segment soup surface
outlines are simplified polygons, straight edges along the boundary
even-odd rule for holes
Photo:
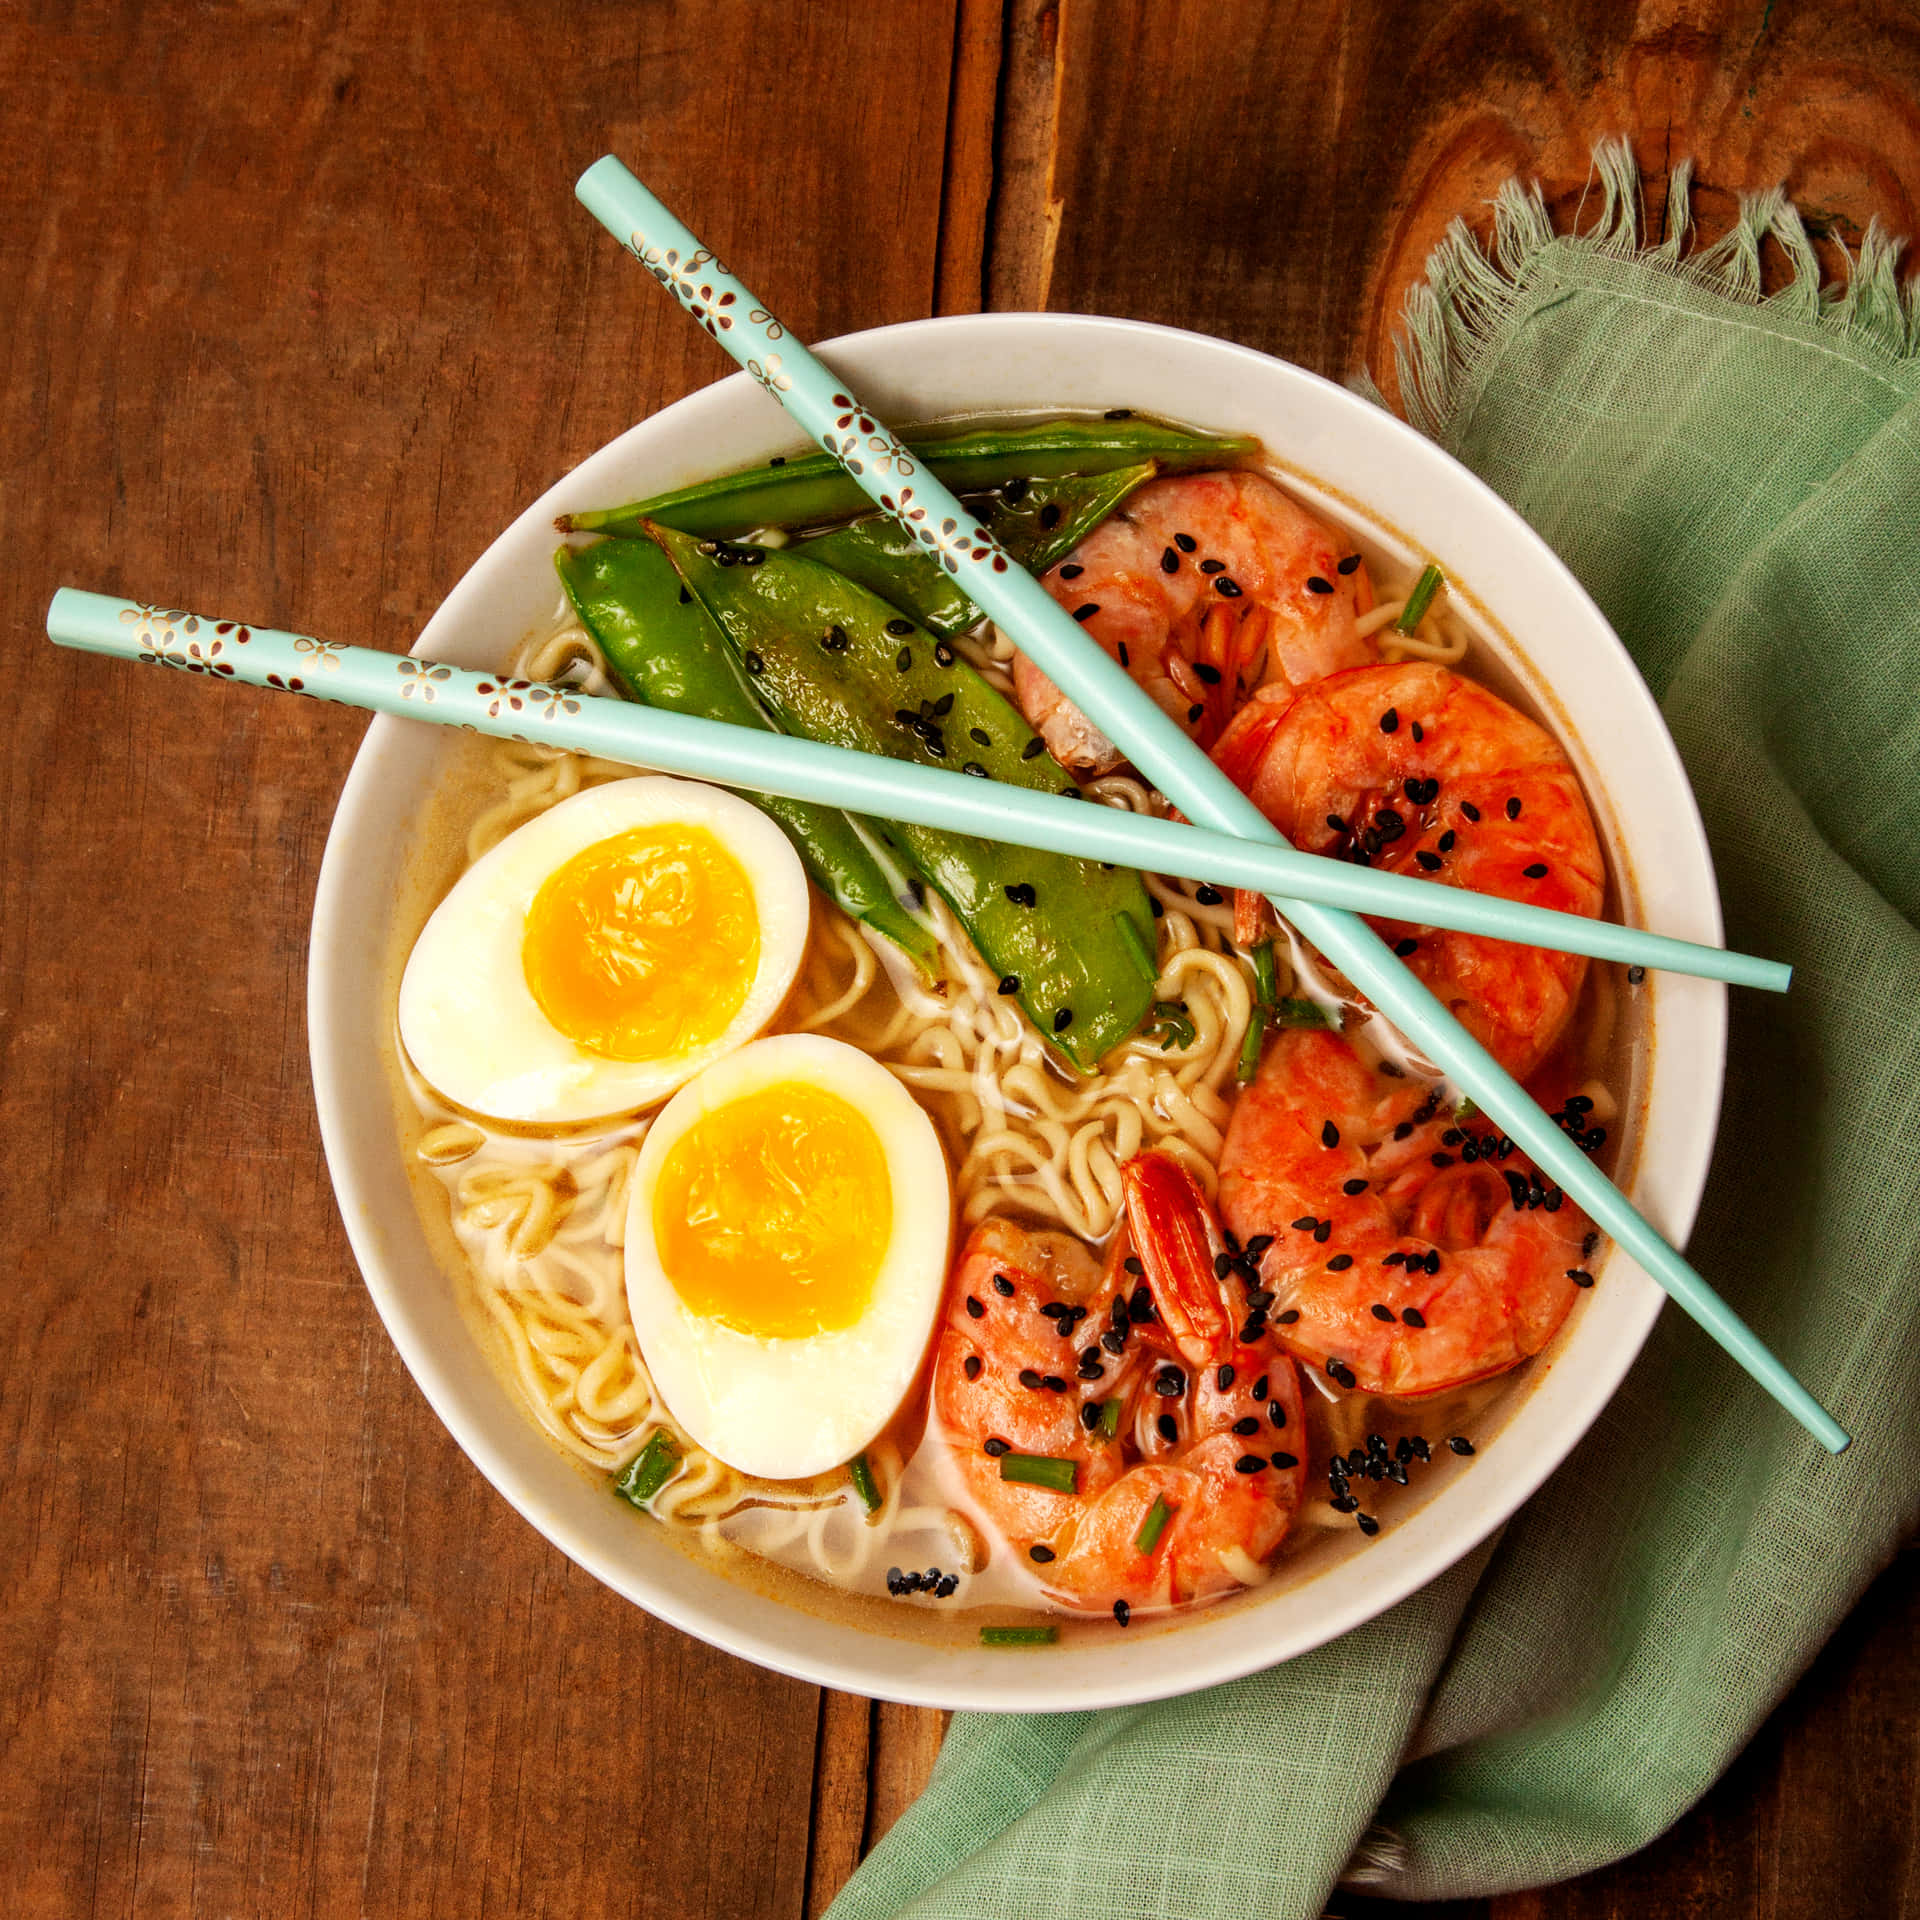
[[[575,1127],[508,1125],[453,1106],[395,1046],[397,1107],[423,1218],[472,1323],[512,1393],[558,1448],[645,1509],[633,1516],[733,1576],[875,1629],[950,1642],[1028,1626],[1111,1634],[1314,1573],[1357,1551],[1458,1472],[1551,1355],[1547,1340],[1603,1258],[1584,1222],[1312,952],[1248,903],[1199,884],[1149,874],[1153,979],[1146,1017],[1084,1071],[1062,1053],[938,890],[905,881],[900,898],[927,936],[920,959],[816,888],[798,977],[766,1032],[831,1036],[885,1066],[933,1123],[953,1178],[952,1274],[921,1369],[885,1429],[852,1461],[798,1481],[744,1473],[690,1438],[657,1388],[628,1304],[627,1249],[635,1168],[659,1106]],[[1511,885],[1490,853],[1458,882],[1533,898],[1559,882],[1560,775],[1531,773],[1524,661],[1488,635],[1460,583],[1445,583],[1403,632],[1420,573],[1363,521],[1297,503],[1240,454],[1223,471],[1133,495],[1046,570],[1058,599],[1109,591],[1084,624],[1137,675],[1144,634],[1195,734],[1303,847],[1425,874],[1468,861],[1472,822],[1527,824]],[[1615,1176],[1632,1132],[1644,1036],[1626,971],[1597,963],[1532,967],[1520,950],[1399,928],[1402,948]],[[1352,595],[1347,658],[1277,670],[1285,636],[1256,628],[1254,657],[1232,600],[1263,597],[1246,550],[1212,571],[1243,591],[1110,630],[1131,546],[1156,570],[1189,558],[1151,511],[1201,512],[1195,481],[1262,487],[1338,552],[1308,583]],[[428,911],[465,871],[527,821],[634,770],[513,742],[460,741],[419,835],[391,968],[396,983]],[[1150,813],[1168,809],[983,625],[940,643],[1032,723],[1089,801]],[[1064,1522],[1000,1463],[1065,1457],[1006,1438],[978,1389],[1008,1375],[1008,1420],[1075,1415],[1076,1514]],[[567,600],[509,664],[513,673],[620,692],[619,670]],[[1340,756],[1391,749],[1394,784],[1349,819],[1317,798],[1362,779]],[[1212,1329],[1187,1325],[1153,1223],[1170,1207],[1188,1235],[1186,1281]],[[1318,1147],[1269,1149],[1261,1125],[1297,1099],[1312,1079]],[[1482,1319],[1552,1280],[1540,1338]],[[1617,884],[1603,874],[1585,911],[1618,912]],[[716,947],[711,966],[737,1004],[739,967]],[[1293,530],[1264,524],[1216,539],[1284,541]],[[542,961],[564,984],[568,956],[548,942]],[[762,535],[777,556],[795,529]]]

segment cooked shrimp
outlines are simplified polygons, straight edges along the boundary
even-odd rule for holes
[[[1235,715],[1212,757],[1298,848],[1588,917],[1598,913],[1604,893],[1604,869],[1595,827],[1567,757],[1549,734],[1489,691],[1443,666],[1411,663],[1343,672],[1307,688],[1265,687]],[[1531,1074],[1566,1026],[1585,976],[1586,959],[1464,933],[1376,920],[1374,924],[1458,1019],[1518,1078]]]
[[[1190,1175],[1173,1160],[1149,1152],[1125,1167],[1126,1215],[1103,1270],[1079,1242],[994,1217],[974,1231],[955,1270],[935,1368],[934,1405],[953,1458],[977,1507],[1028,1562],[1058,1604],[1079,1608],[1170,1606],[1255,1583],[1284,1538],[1303,1493],[1305,1448],[1297,1372],[1247,1301],[1248,1281],[1236,1270],[1215,1276],[1228,1251],[1208,1203]],[[1073,1492],[1003,1480],[1000,1463],[1010,1452],[1074,1463]],[[1111,1434],[1101,1423],[1106,1403],[1117,1402]]]
[[[1232,1111],[1220,1166],[1221,1217],[1259,1259],[1260,1282],[1275,1295],[1270,1314],[1283,1347],[1343,1387],[1392,1396],[1431,1395],[1503,1372],[1539,1351],[1562,1324],[1582,1281],[1592,1230],[1587,1218],[1484,1121],[1461,1122],[1438,1108],[1433,1090],[1366,1065],[1346,1038],[1320,1031],[1292,1029],[1279,1035]]]
[[[1047,591],[1203,746],[1212,745],[1244,692],[1272,680],[1299,685],[1377,658],[1377,648],[1355,631],[1355,616],[1372,605],[1372,591],[1359,556],[1271,482],[1248,471],[1223,471],[1158,480],[1144,487],[1043,578]],[[1125,758],[1033,663],[1020,656],[1013,671],[1018,704],[1056,759],[1082,777],[1105,773]]]

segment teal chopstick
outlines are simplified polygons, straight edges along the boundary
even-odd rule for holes
[[[880,506],[945,563],[972,598],[1191,821],[1268,845],[1282,840],[1277,830],[1113,659],[1108,657],[869,410],[615,158],[607,155],[586,171],[575,188],[583,203]],[[1845,1450],[1848,1435],[1706,1282],[1356,915],[1296,898],[1274,895],[1274,905],[1629,1254],[1779,1403],[1832,1453]]]
[[[1260,845],[1192,826],[857,752],[555,687],[64,588],[47,609],[48,636],[63,646],[178,667],[370,710],[541,743],[643,767],[1218,885],[1239,886],[1603,958],[1781,991],[1791,971],[1780,963],[1303,854],[1287,845]]]

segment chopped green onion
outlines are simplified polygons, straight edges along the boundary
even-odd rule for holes
[[[1121,1401],[1117,1398],[1101,1403],[1098,1425],[1095,1430],[1103,1440],[1111,1441],[1117,1436],[1121,1411]]]
[[[1051,1625],[1041,1626],[987,1626],[980,1629],[981,1644],[991,1647],[1015,1647],[1052,1645],[1058,1641],[1058,1627]]]
[[[1236,1063],[1236,1079],[1241,1084],[1251,1083],[1257,1073],[1267,1026],[1267,1011],[1262,1005],[1254,1005]]]
[[[1135,1537],[1135,1546],[1142,1555],[1150,1555],[1156,1547],[1174,1511],[1163,1496],[1157,1496]]]
[[[1078,1463],[1069,1458],[1023,1454],[1009,1452],[999,1458],[1000,1477],[1005,1481],[1044,1487],[1063,1493],[1076,1493]]]
[[[657,1429],[648,1439],[642,1450],[614,1482],[614,1490],[637,1507],[644,1509],[671,1478],[679,1465],[679,1452],[664,1430]]]
[[[1307,998],[1288,998],[1278,1002],[1272,1013],[1273,1024],[1282,1028],[1327,1028],[1338,1031],[1338,1021],[1335,1015],[1315,1001]]]
[[[1155,1001],[1151,1009],[1155,1031],[1159,1037],[1160,1050],[1183,1049],[1193,1044],[1197,1037],[1197,1029],[1184,1002]]]
[[[1263,940],[1252,948],[1249,956],[1255,976],[1257,998],[1262,1007],[1271,1007],[1277,999],[1277,970],[1272,940]]]
[[[854,1457],[849,1466],[849,1473],[852,1484],[863,1505],[869,1513],[878,1511],[882,1504],[882,1497],[877,1487],[869,1464],[864,1452]]]
[[[1122,912],[1113,916],[1133,959],[1149,982],[1157,980],[1159,971],[1158,963],[1143,934],[1130,914]]]
[[[1412,634],[1426,613],[1439,588],[1444,584],[1444,575],[1436,565],[1428,564],[1406,601],[1405,606],[1395,623],[1396,632]]]
[[[1481,1110],[1471,1098],[1463,1095],[1454,1108],[1454,1119],[1458,1122],[1465,1122],[1481,1117]]]

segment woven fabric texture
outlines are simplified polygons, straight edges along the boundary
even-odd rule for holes
[[[1410,306],[1402,385],[1413,419],[1521,510],[1593,593],[1659,698],[1709,826],[1732,944],[1795,963],[1789,995],[1735,994],[1723,1125],[1692,1257],[1856,1439],[1830,1459],[1675,1310],[1666,1311],[1628,1381],[1579,1448],[1497,1540],[1382,1619],[1286,1666],[1198,1696],[1104,1715],[957,1718],[929,1788],[832,1907],[832,1920],[1027,1920],[1036,1912],[1097,1912],[1106,1920],[1314,1920],[1338,1881],[1406,1900],[1484,1894],[1567,1879],[1644,1846],[1697,1800],[1780,1698],[1920,1516],[1920,928],[1920,325],[1890,244],[1870,234],[1841,289],[1825,291],[1803,226],[1777,193],[1749,201],[1733,234],[1686,258],[1684,173],[1675,179],[1665,243],[1643,247],[1632,164],[1619,149],[1597,155],[1596,222],[1577,238],[1555,236],[1537,194],[1507,189],[1490,249],[1457,228]],[[1777,248],[1786,287],[1762,299],[1762,265]]]

